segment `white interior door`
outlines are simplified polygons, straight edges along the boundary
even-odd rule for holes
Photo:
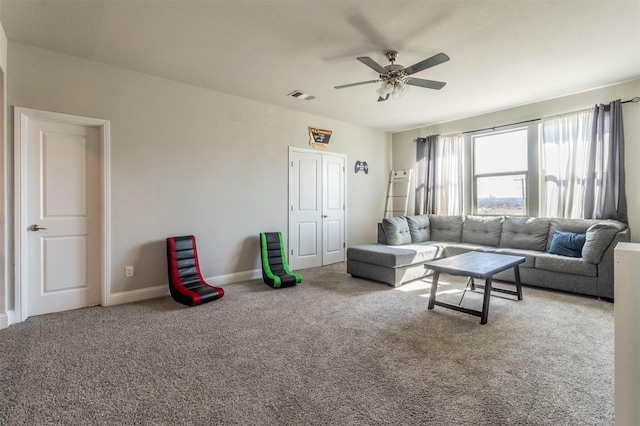
[[[100,199],[101,189],[100,178],[101,156],[100,131],[97,127],[59,122],[30,117],[23,122],[27,125],[21,129],[24,146],[23,150],[24,180],[24,212],[20,222],[25,233],[22,262],[26,262],[23,269],[22,283],[25,299],[23,317],[95,305],[101,302],[100,270],[101,266]]]
[[[345,156],[341,155],[315,152],[308,150],[299,150],[291,149],[290,154],[290,213],[289,236],[289,263],[292,268],[303,269],[344,261],[346,228]]]
[[[323,200],[323,226],[322,239],[323,243],[322,247],[323,265],[335,263],[344,261],[345,255],[345,196],[344,191],[345,161],[344,157],[323,155],[323,184],[322,188]]]
[[[322,206],[322,157],[313,153],[293,152],[290,161],[290,233],[289,262],[290,266],[300,269],[322,266],[322,217],[323,213]]]

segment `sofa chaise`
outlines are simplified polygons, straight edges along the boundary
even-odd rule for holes
[[[395,287],[431,274],[422,264],[428,260],[451,256],[474,250],[522,256],[527,260],[520,267],[521,283],[529,285],[599,297],[612,301],[614,297],[614,248],[619,241],[630,241],[630,231],[626,224],[613,220],[541,218],[501,216],[493,217],[465,215],[461,216],[418,215],[388,218],[378,224],[378,243],[353,246],[347,249],[347,274],[385,283]],[[556,254],[568,237],[584,244],[571,248],[576,251],[568,257],[565,253]],[[495,279],[514,282],[513,269],[494,275]]]

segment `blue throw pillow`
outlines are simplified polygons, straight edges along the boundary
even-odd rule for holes
[[[582,249],[586,240],[586,234],[580,234],[562,231],[556,231],[553,238],[550,246],[549,253],[572,257],[581,257]]]

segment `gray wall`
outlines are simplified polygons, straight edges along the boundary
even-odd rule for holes
[[[640,95],[640,80],[606,87],[590,91],[481,115],[392,134],[392,164],[394,169],[410,168],[415,162],[415,138],[433,134],[445,135],[502,125],[589,108],[600,103],[607,103],[616,99],[626,100]],[[628,214],[632,241],[640,243],[640,191],[636,188],[640,187],[640,168],[637,163],[640,158],[640,103],[630,103],[623,106],[623,114],[625,134],[626,190],[628,201]],[[411,196],[409,211],[414,211],[414,200]]]
[[[288,146],[309,148],[308,126],[333,130],[328,151],[347,155],[347,245],[376,241],[376,224],[382,214],[391,159],[390,135],[384,132],[281,108],[53,52],[9,41],[8,58],[8,105],[107,119],[111,121],[111,193],[112,241],[111,292],[115,293],[166,284],[165,238],[174,235],[194,234],[197,238],[202,272],[205,277],[216,277],[259,269],[258,233],[278,229],[288,234]],[[369,174],[354,174],[353,165],[357,159],[369,162]],[[124,265],[135,265],[135,277],[124,278]],[[292,108],[300,101],[292,98]]]

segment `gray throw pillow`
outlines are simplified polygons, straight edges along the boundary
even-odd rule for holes
[[[393,217],[391,218],[387,218],[382,221],[382,226],[386,236],[387,244],[394,246],[412,243],[410,231],[405,217]]]
[[[409,227],[411,238],[413,243],[418,243],[428,241],[430,240],[430,227],[429,216],[425,214],[426,215],[408,216],[406,218]]]
[[[586,241],[582,249],[582,257],[587,263],[597,264],[601,261],[602,256],[613,240],[616,234],[626,228],[626,225],[620,222],[613,220],[605,220],[589,227],[586,232]]]

